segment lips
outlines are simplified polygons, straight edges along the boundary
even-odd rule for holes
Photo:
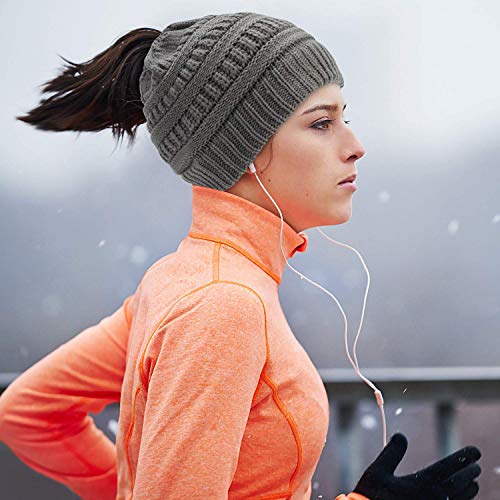
[[[348,182],[352,182],[356,179],[357,175],[358,174],[353,174],[348,177],[347,177],[338,183],[341,184]]]

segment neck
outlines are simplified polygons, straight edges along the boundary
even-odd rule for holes
[[[253,174],[246,172],[237,183],[225,191],[232,194],[233,194],[253,203],[269,211],[279,218],[280,218],[279,212],[272,201],[262,188],[259,183],[255,178]],[[274,195],[270,193],[273,198],[280,208],[282,215],[284,221],[298,233],[302,230],[287,218],[279,202]]]

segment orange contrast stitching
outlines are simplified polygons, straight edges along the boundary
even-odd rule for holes
[[[285,406],[279,398],[278,394],[277,387],[271,379],[265,375],[265,381],[272,390],[273,394],[273,399],[280,410],[282,412],[291,428],[296,441],[298,452],[298,462],[290,480],[290,491],[293,491],[292,484],[294,479],[300,468],[302,461],[302,447],[300,438],[297,426],[292,416]]]
[[[298,462],[292,475],[289,483],[290,485],[290,490],[286,495],[290,495],[293,490],[292,485],[294,479],[298,472],[302,463],[302,446],[297,426],[291,414],[286,408],[279,398],[276,384],[264,373],[269,360],[269,347],[267,331],[267,315],[265,305],[262,299],[256,290],[244,284],[227,280],[220,280],[216,283],[228,283],[238,285],[243,287],[254,293],[261,303],[264,311],[264,312],[266,347],[266,359],[260,379],[252,401],[252,406],[256,398],[257,393],[261,385],[261,380],[264,380],[271,389],[273,393],[273,399],[290,426],[293,434],[296,441],[298,453]],[[270,496],[266,496],[259,499],[260,500],[268,500],[280,498],[284,495],[281,493],[277,493]]]
[[[189,232],[188,235],[189,237],[206,240],[224,244],[233,248],[246,257],[259,267],[265,272],[279,284],[281,283],[281,278],[257,260],[245,250],[231,241],[222,238],[218,238],[200,233]]]
[[[135,422],[135,409],[137,397],[140,391],[140,387],[137,387],[134,398],[132,412],[132,417],[129,426],[125,441],[125,449],[127,461],[129,469],[129,477],[131,485],[131,493],[130,498],[132,498],[132,494],[134,486],[134,480],[132,472],[132,467],[131,463],[128,449],[130,440],[133,430]]]
[[[164,322],[174,307],[182,300],[186,297],[215,283],[216,282],[212,281],[188,292],[179,298],[172,304],[168,310],[163,316],[157,323],[144,348],[140,359],[138,367],[140,378],[144,385],[145,389],[147,389],[147,385],[143,371],[144,367],[144,360],[145,354],[152,339],[154,335],[161,331],[160,325]],[[164,325],[163,328],[167,326],[168,325]]]

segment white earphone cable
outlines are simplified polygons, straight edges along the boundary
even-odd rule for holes
[[[346,244],[338,242],[328,236],[319,228],[317,228],[320,233],[329,240],[337,244],[353,250],[359,257],[364,267],[368,277],[368,282],[363,303],[360,325],[354,342],[353,353],[355,360],[354,363],[349,352],[347,337],[347,318],[340,304],[334,295],[320,285],[311,280],[295,269],[288,263],[288,260],[284,253],[282,245],[283,221],[282,212],[275,201],[264,186],[258,176],[255,167],[251,162],[249,169],[254,174],[262,188],[269,197],[279,212],[281,220],[280,243],[281,251],[286,263],[290,269],[301,277],[319,288],[331,297],[337,304],[343,316],[345,325],[345,346],[347,355],[354,369],[357,373],[373,390],[379,407],[381,411],[383,430],[383,448],[387,445],[386,421],[384,409],[384,402],[382,392],[368,379],[361,373],[357,359],[356,352],[356,346],[360,333],[363,322],[366,300],[370,282],[370,277],[369,272],[365,264],[363,259],[357,250]]]

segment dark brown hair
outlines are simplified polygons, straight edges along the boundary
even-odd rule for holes
[[[58,131],[99,131],[111,127],[113,136],[118,142],[127,133],[129,137],[129,147],[134,143],[137,127],[146,121],[143,111],[143,105],[140,98],[139,79],[143,69],[144,59],[153,41],[162,32],[151,28],[137,28],[122,36],[108,48],[98,54],[93,58],[82,63],[74,63],[59,55],[67,64],[58,76],[40,85],[43,89],[41,93],[56,92],[52,96],[41,100],[39,105],[23,116],[14,117],[41,130]]]

